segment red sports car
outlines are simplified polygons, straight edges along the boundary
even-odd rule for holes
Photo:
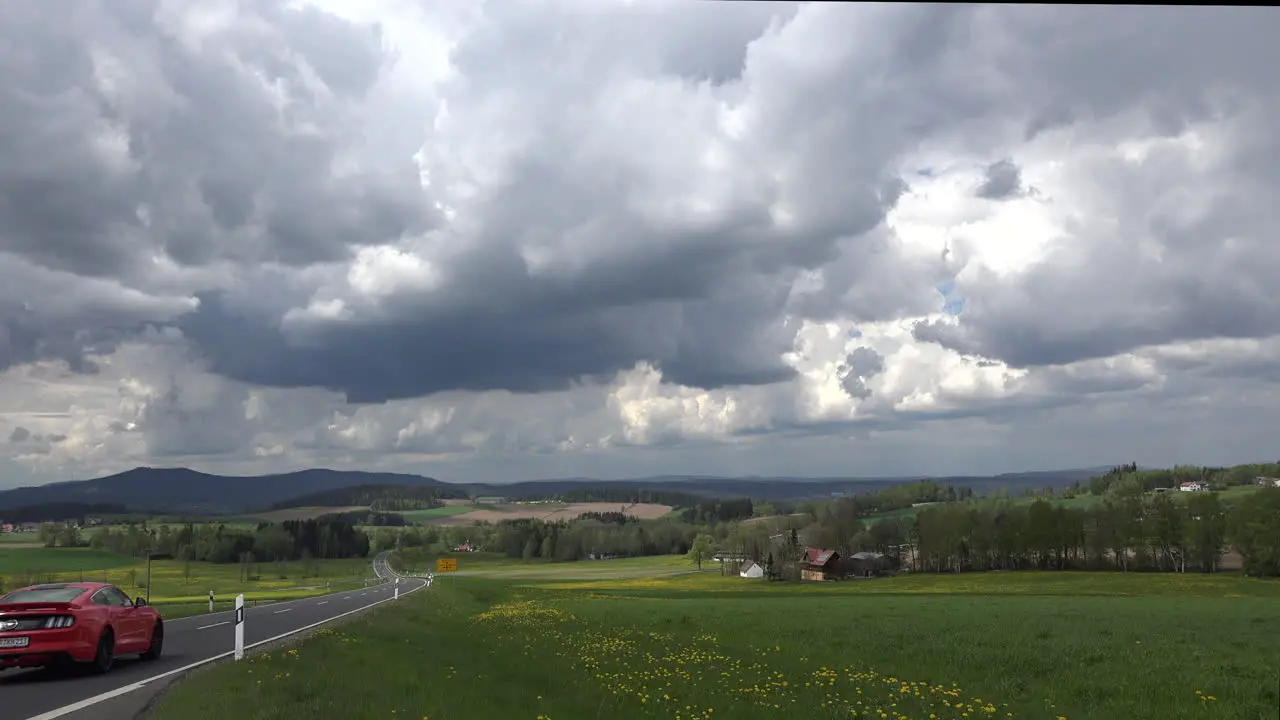
[[[14,590],[0,597],[0,670],[16,667],[49,667],[70,668],[86,663],[93,672],[104,673],[110,671],[116,657],[121,655],[140,654],[144,660],[156,660],[161,654],[164,636],[163,622],[160,613],[141,598],[133,601],[117,587],[103,583],[82,582],[41,584]]]

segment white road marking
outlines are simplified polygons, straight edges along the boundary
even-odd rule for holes
[[[230,621],[224,621],[202,626],[195,628],[198,630],[203,630],[211,628],[230,624]]]
[[[233,656],[235,651],[231,650],[215,656],[186,665],[86,699],[27,719],[28,720],[52,720],[98,704],[141,688],[154,681],[180,674],[215,661]],[[332,621],[367,609],[378,604],[392,601],[388,598],[339,614],[332,617],[246,646],[246,650],[274,642],[290,636],[325,624]],[[425,583],[403,594],[411,593],[426,587]]]
[[[320,605],[323,605],[328,603],[330,601],[325,600],[318,603],[316,604]]]
[[[279,614],[292,611],[295,608],[285,608],[287,609],[278,610],[273,613],[275,614]]]
[[[206,620],[221,615],[230,615],[234,613],[234,609],[230,610],[218,611],[164,620],[168,624],[177,623],[194,620]],[[270,603],[273,606],[281,606],[301,602],[313,600],[318,597],[325,597],[331,595],[336,595],[343,591],[339,591],[331,593],[311,596],[289,600]],[[246,604],[246,612],[252,609],[253,606]],[[248,602],[252,598],[246,598]]]

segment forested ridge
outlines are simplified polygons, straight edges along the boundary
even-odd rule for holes
[[[367,484],[312,493],[292,498],[272,504],[268,509],[277,510],[301,507],[341,507],[364,506],[379,512],[392,512],[424,509],[443,506],[443,499],[460,499],[468,497],[462,489],[434,486],[391,484]]]

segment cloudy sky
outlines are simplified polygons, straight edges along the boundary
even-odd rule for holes
[[[4,0],[0,37],[0,486],[93,476],[139,465],[183,465],[237,475],[313,466],[414,471],[454,480],[675,473],[845,475],[990,472],[1108,464],[1275,460],[1280,404],[1280,129],[1280,11],[1272,8],[1143,8],[687,2],[674,0],[324,0],[72,0],[52,4]]]

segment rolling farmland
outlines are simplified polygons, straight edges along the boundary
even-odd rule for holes
[[[346,626],[320,633],[294,650],[271,652],[248,664],[220,666],[172,689],[156,712],[158,720],[218,718],[246,715],[309,719],[319,711],[353,719],[395,716],[455,720],[480,717],[742,719],[807,717],[912,720],[1154,718],[1177,720],[1273,718],[1280,628],[1272,620],[1280,605],[1280,584],[1231,576],[1021,572],[907,577],[835,583],[770,583],[696,572],[656,577],[557,579],[551,564],[542,578],[462,577]],[[1214,618],[1212,623],[1170,621],[1186,616]],[[485,692],[457,692],[463,686],[485,687]]]

